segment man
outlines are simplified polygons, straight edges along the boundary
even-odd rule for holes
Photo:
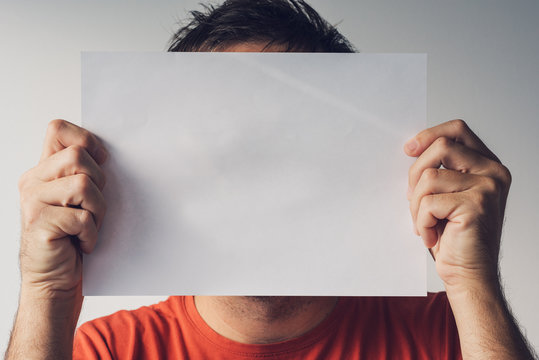
[[[6,358],[100,358],[193,358],[243,359],[267,357],[285,359],[426,358],[530,359],[532,355],[505,303],[498,276],[498,252],[506,198],[511,180],[509,172],[462,120],[451,121],[423,131],[407,142],[403,151],[418,159],[410,169],[408,198],[415,229],[435,257],[437,270],[446,287],[446,293],[432,294],[424,298],[248,297],[172,297],[162,303],[132,311],[123,311],[85,324],[78,330],[74,341],[75,326],[82,303],[80,250],[89,254],[96,244],[97,234],[105,213],[105,201],[101,193],[106,179],[100,167],[106,160],[107,153],[100,141],[91,133],[66,121],[57,120],[50,122],[40,163],[22,176],[19,184],[22,210],[21,267],[22,281],[19,308]],[[353,52],[353,46],[311,8],[300,0],[229,0],[216,9],[208,8],[206,13],[193,12],[193,21],[175,34],[169,51],[302,51]]]

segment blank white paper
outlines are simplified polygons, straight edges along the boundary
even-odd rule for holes
[[[406,193],[408,168],[414,161],[402,152],[404,142],[426,126],[426,54],[200,53],[82,53],[82,125],[102,138],[111,156],[104,166],[107,178],[104,194],[108,209],[95,251],[84,257],[83,291],[85,295],[276,295],[405,296],[426,294],[426,258],[422,240],[413,234]]]

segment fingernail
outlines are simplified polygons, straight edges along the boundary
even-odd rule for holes
[[[95,155],[95,161],[99,164],[101,164],[105,162],[108,156],[108,154],[106,150],[102,147],[100,147],[96,150]]]
[[[413,138],[409,140],[408,141],[405,145],[406,150],[410,153],[412,153],[417,149],[419,144],[418,144],[417,140],[414,139],[416,138]]]

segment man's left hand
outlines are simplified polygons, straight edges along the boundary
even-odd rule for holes
[[[506,201],[511,181],[510,172],[462,120],[453,120],[422,131],[406,143],[404,148],[407,155],[417,157],[409,172],[409,184],[408,199],[416,233],[421,236],[425,244],[431,251],[436,261],[436,268],[448,292],[461,290],[480,284],[488,284],[498,286],[498,258],[500,239]]]

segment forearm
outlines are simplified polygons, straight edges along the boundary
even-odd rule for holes
[[[483,283],[476,286],[468,286],[463,289],[447,289],[448,296],[455,318],[460,340],[463,359],[530,359],[534,358],[525,340],[507,306],[501,289],[497,282],[488,286]]]
[[[82,296],[51,299],[41,295],[37,292],[22,288],[17,314],[11,337],[6,354],[6,359],[71,359],[74,333],[82,303]]]
[[[54,120],[49,123],[42,156],[38,164],[20,177],[18,185],[21,203],[21,243],[20,250],[21,290],[17,314],[6,356],[7,359],[71,359],[74,333],[82,304],[81,282],[82,274],[82,261],[81,252],[90,253],[96,244],[98,229],[103,219],[106,207],[102,192],[105,182],[105,176],[101,166],[106,159],[106,151],[97,137],[86,130],[63,120]]]

